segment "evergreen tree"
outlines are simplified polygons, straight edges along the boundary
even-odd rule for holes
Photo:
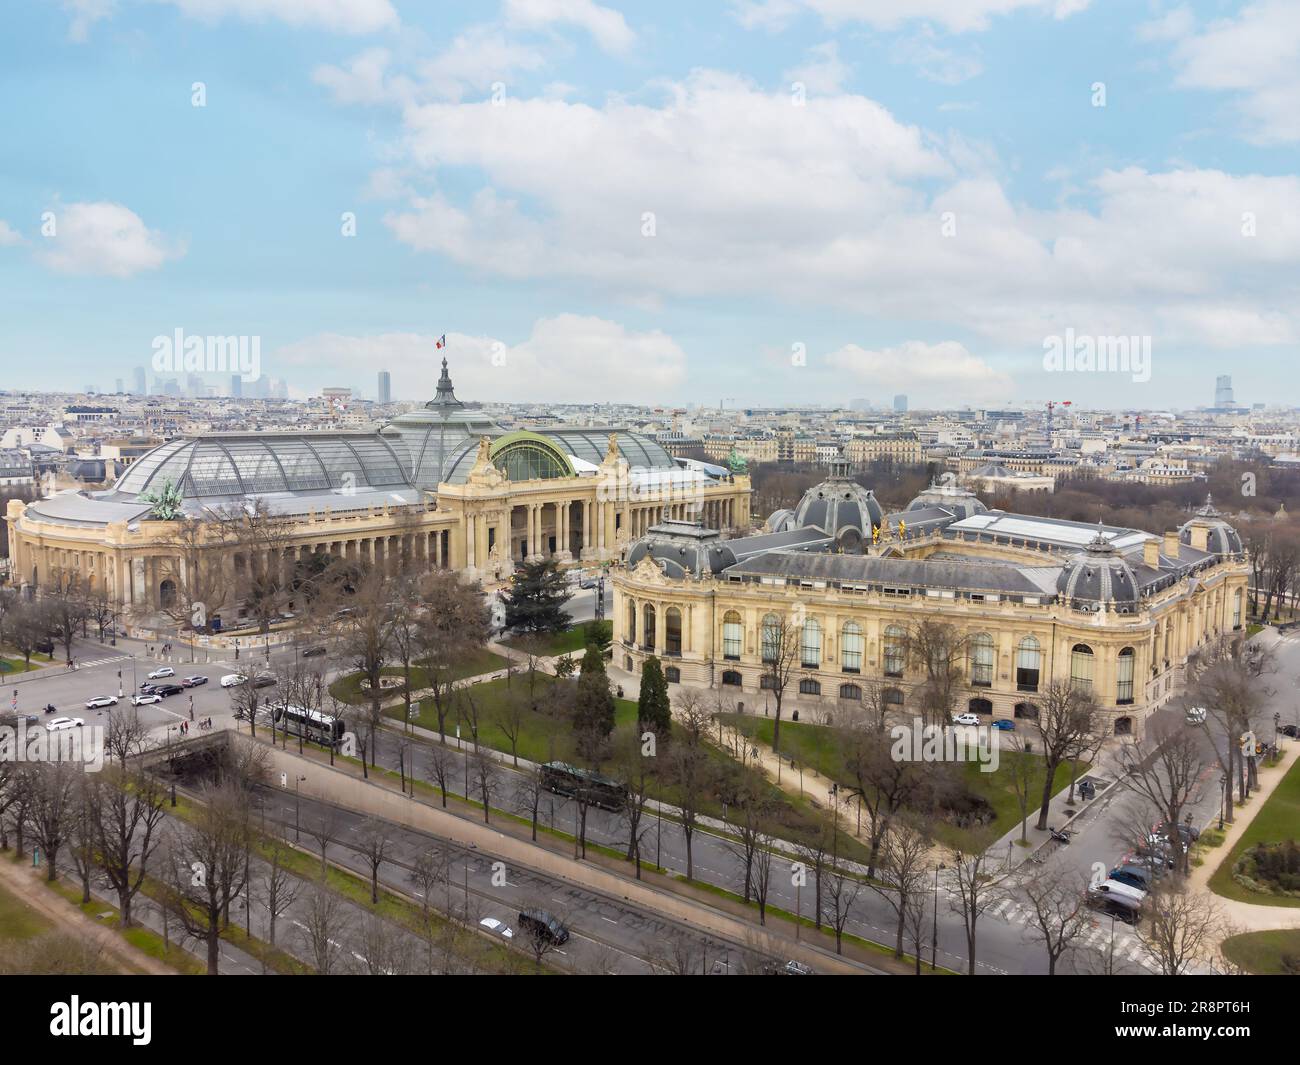
[[[668,687],[659,659],[652,655],[646,659],[642,667],[638,705],[638,729],[643,732],[648,729],[661,736],[667,736],[670,730],[671,714]]]
[[[583,658],[574,698],[574,727],[580,747],[590,754],[613,732],[615,722],[615,703],[602,656],[596,647],[588,646]]]
[[[509,629],[522,632],[551,633],[565,631],[573,620],[563,608],[571,596],[567,580],[554,558],[524,563],[514,573],[509,590],[505,591],[506,625]]]

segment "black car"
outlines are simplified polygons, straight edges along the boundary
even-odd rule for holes
[[[327,652],[327,648],[321,644],[304,649],[301,653],[303,657],[316,657],[325,655]]]
[[[277,685],[277,679],[273,674],[265,672],[260,672],[251,681],[253,688],[259,688]]]
[[[199,686],[208,683],[209,678],[202,675],[195,675],[186,677],[182,681],[183,688],[190,688]]]
[[[1300,738],[1300,725],[1290,724],[1284,724],[1279,727],[1280,734],[1291,738]]]
[[[1087,897],[1087,904],[1091,909],[1131,925],[1136,925],[1141,919],[1141,908],[1140,904],[1123,896],[1090,891]]]
[[[564,944],[569,938],[569,931],[558,918],[544,910],[534,909],[519,912],[518,921],[521,928],[530,935],[544,939],[557,946]]]
[[[139,690],[140,694],[154,694],[162,685],[158,682],[149,681],[151,682],[144,682],[139,685]]]
[[[185,690],[182,685],[176,684],[158,684],[153,689],[154,693],[164,697],[180,694]]]

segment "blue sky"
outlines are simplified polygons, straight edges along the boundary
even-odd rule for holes
[[[260,336],[263,369],[302,396],[338,383],[373,395],[376,369],[390,369],[399,398],[426,398],[437,375],[433,339],[446,332],[458,391],[479,398],[756,404],[912,397],[913,405],[1006,404],[1070,398],[1081,405],[1156,408],[1209,403],[1216,372],[1232,373],[1239,402],[1300,403],[1294,364],[1300,333],[1300,7],[1286,1],[1184,4],[1106,0],[775,0],[712,4],[521,0],[459,6],[390,0],[66,0],[11,9],[0,51],[0,281],[5,388],[109,387],[149,362],[153,337],[172,334]],[[1044,342],[1067,332],[1087,338],[1150,337],[1150,373],[1045,370]],[[343,235],[342,214],[356,214],[356,236]]]

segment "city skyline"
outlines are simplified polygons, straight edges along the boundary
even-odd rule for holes
[[[1155,5],[1132,11],[1095,3],[925,4],[911,18],[872,4],[753,3],[706,11],[508,1],[488,11],[433,13],[387,0],[285,7],[249,2],[53,5],[19,11],[0,54],[15,126],[0,187],[0,284],[25,296],[7,311],[8,387],[48,390],[71,378],[105,388],[148,362],[154,338],[172,333],[259,338],[265,373],[302,398],[334,385],[374,395],[376,366],[390,369],[394,399],[421,399],[436,376],[435,341],[444,335],[465,393],[513,399],[763,405],[908,395],[912,408],[1064,401],[1116,410],[1202,407],[1212,378],[1231,366],[1238,396],[1294,404],[1299,246],[1296,123],[1290,110],[1300,18],[1283,3]],[[1065,336],[1081,354],[1051,373],[1043,353]]]

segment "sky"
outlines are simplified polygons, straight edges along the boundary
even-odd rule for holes
[[[458,395],[481,400],[748,406],[910,399],[912,407],[1038,404],[1069,399],[1080,407],[1167,409],[1211,404],[1216,374],[1232,374],[1237,403],[1300,404],[1300,5],[1293,1],[1171,3],[1152,0],[726,0],[715,3],[534,0],[452,4],[398,0],[50,0],[6,5],[0,68],[0,389],[111,389],[151,361],[160,335],[257,337],[263,373],[286,380],[295,397],[342,385],[373,397],[378,369],[391,372],[395,399],[432,397],[443,335]]]

